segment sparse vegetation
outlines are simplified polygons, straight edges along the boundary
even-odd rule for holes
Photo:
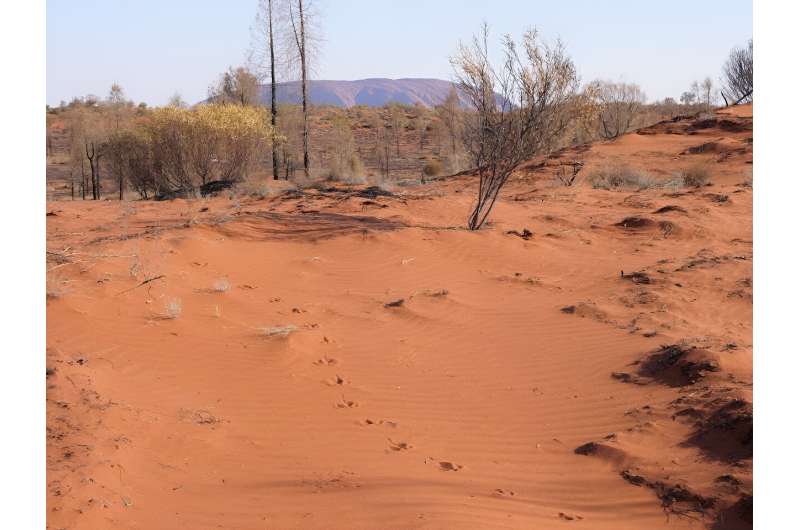
[[[230,288],[230,281],[226,278],[218,278],[213,282],[212,289],[216,292],[222,293],[228,291]]]
[[[691,187],[698,188],[704,186],[709,182],[710,174],[708,167],[702,164],[694,164],[681,170],[678,176],[686,187]]]
[[[643,170],[622,164],[610,164],[605,166],[594,169],[588,173],[586,179],[594,189],[616,190],[621,189],[629,189],[642,190],[651,188],[657,185],[657,180],[650,174]]]
[[[46,277],[46,297],[48,300],[62,298],[66,292],[66,290],[63,279],[56,273],[48,273]]]
[[[630,83],[615,83],[607,81],[595,81],[589,89],[589,91],[595,99],[598,110],[599,133],[602,138],[613,139],[625,133],[630,129],[634,119],[640,111],[641,107],[645,102],[645,95],[638,85]]]
[[[556,172],[556,177],[560,184],[566,187],[572,187],[576,181],[577,176],[583,166],[583,163],[574,163],[567,165],[561,165]]]
[[[182,312],[182,301],[178,298],[170,298],[165,301],[164,308],[164,312],[163,317],[166,319],[175,319],[179,318]]]
[[[577,89],[577,72],[560,41],[552,46],[542,43],[535,29],[526,32],[520,46],[508,36],[502,41],[506,60],[498,70],[490,63],[488,46],[489,34],[488,26],[484,24],[481,35],[474,37],[471,46],[461,45],[458,54],[451,59],[461,91],[474,111],[466,114],[462,138],[479,176],[479,187],[477,201],[468,221],[469,230],[477,230],[484,224],[502,188],[513,171],[526,160],[551,148],[564,132],[570,120],[570,102]]]
[[[441,162],[437,160],[431,160],[427,162],[423,168],[423,174],[427,177],[432,177],[437,176],[443,173],[443,167]]]
[[[277,336],[281,337],[285,337],[294,332],[297,331],[297,327],[293,325],[286,325],[284,326],[277,326],[262,328],[264,335],[268,337],[273,337]]]
[[[727,104],[737,104],[743,101],[753,101],[753,41],[751,38],[748,43],[747,47],[735,48],[731,51],[728,59],[723,68],[723,85],[722,95],[725,99]]]

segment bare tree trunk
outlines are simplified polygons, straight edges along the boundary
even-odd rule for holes
[[[304,171],[307,178],[310,176],[309,144],[308,107],[307,69],[306,45],[305,34],[305,16],[303,10],[303,0],[298,0],[300,20],[300,40],[299,44],[302,74],[302,96],[303,118],[303,139],[304,161]]]
[[[86,184],[85,165],[83,158],[81,158],[81,192],[82,200],[86,200]]]
[[[119,187],[119,200],[122,201],[123,199],[123,186],[124,180],[122,174],[120,173],[118,177]]]
[[[101,196],[101,185],[100,162],[100,154],[98,154],[96,158],[95,169],[95,175],[96,191],[97,195],[96,200],[100,200]]]
[[[90,143],[85,143],[85,147],[86,155],[88,159],[90,164],[90,168],[92,185],[92,199],[97,201],[98,197],[96,181],[96,165],[95,167],[96,156],[94,142]],[[91,145],[91,155],[89,149],[89,145]]]
[[[271,84],[271,124],[274,132],[276,130],[277,124],[276,87],[275,60],[273,32],[272,0],[268,0],[268,25],[270,62]],[[272,142],[272,154],[273,180],[279,180],[279,170],[278,147],[274,139]]]
[[[753,94],[753,91],[751,90],[749,91],[738,99],[737,101],[733,103],[734,106],[739,104],[740,103],[745,99]]]

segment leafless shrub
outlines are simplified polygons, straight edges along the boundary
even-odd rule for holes
[[[575,183],[578,173],[583,168],[583,163],[574,163],[569,165],[569,169],[567,169],[568,166],[564,165],[560,166],[556,172],[556,177],[561,184],[566,187],[571,187]]]
[[[508,35],[503,42],[505,60],[498,70],[490,63],[488,46],[489,32],[488,25],[484,23],[480,37],[475,35],[470,46],[461,44],[458,52],[451,60],[461,93],[472,110],[465,117],[463,129],[464,145],[480,175],[477,202],[468,220],[469,230],[477,230],[484,224],[503,186],[513,171],[523,162],[538,154],[550,150],[569,122],[569,102],[577,90],[577,76],[575,67],[559,40],[552,46],[540,42],[536,30],[526,31],[520,46]]]
[[[603,138],[610,139],[616,138],[630,129],[632,122],[645,102],[645,94],[638,85],[626,83],[615,83],[607,81],[595,81],[589,89],[598,104],[599,112],[598,118],[600,130],[600,134]]]
[[[728,59],[723,68],[723,87],[722,94],[727,103],[736,104],[742,101],[753,101],[753,41],[751,38],[746,48],[735,48],[731,51]]]

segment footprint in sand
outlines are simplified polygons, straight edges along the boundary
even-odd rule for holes
[[[388,438],[386,439],[390,442],[389,449],[392,451],[399,452],[409,450],[413,448],[413,445],[403,441],[399,442],[395,442]]]
[[[439,464],[440,470],[445,471],[458,471],[464,467],[461,465],[446,461],[440,461]]]

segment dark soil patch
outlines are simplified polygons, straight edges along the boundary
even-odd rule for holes
[[[652,489],[661,502],[662,508],[667,512],[684,516],[695,514],[705,517],[706,513],[717,505],[717,498],[703,496],[693,491],[683,484],[669,484],[662,481],[652,481],[627,469],[621,472],[620,476],[628,483],[638,487],[645,487]]]
[[[621,271],[621,279],[629,280],[636,284],[651,284],[651,278],[644,272],[637,272],[625,273]]]
[[[653,212],[655,214],[662,214],[671,212],[688,213],[683,207],[675,205],[667,205],[658,209]]]
[[[707,351],[691,347],[685,347],[677,345],[666,345],[650,355],[641,363],[638,371],[640,375],[670,386],[677,387],[693,384],[705,377],[708,372],[719,372],[719,366]]]
[[[720,406],[704,419],[698,421],[696,430],[685,444],[698,447],[708,456],[722,461],[731,462],[753,458],[753,414],[752,405],[743,399],[733,399]]]
[[[517,236],[525,240],[529,240],[534,236],[533,232],[526,228],[524,228],[521,232],[514,230],[507,231],[506,234],[513,235]]]
[[[217,180],[219,181],[214,181],[203,184],[200,188],[200,193],[203,197],[215,195],[225,190],[231,189],[235,183],[233,180]]]
[[[396,195],[389,191],[384,190],[377,186],[371,186],[358,191],[353,194],[357,197],[368,199],[374,199],[378,197],[393,197]]]
[[[753,528],[753,499],[752,495],[746,494],[741,496],[736,502],[723,510],[719,512],[715,523],[712,527],[712,530],[744,530]]]
[[[650,228],[655,226],[657,224],[652,220],[644,217],[630,216],[632,217],[627,217],[614,225],[625,229],[634,230]]]
[[[722,204],[731,202],[728,195],[723,194],[711,193],[707,193],[702,196],[709,199],[713,202]]]
[[[699,154],[719,151],[719,145],[715,142],[708,142],[691,147],[682,152],[681,154]]]

